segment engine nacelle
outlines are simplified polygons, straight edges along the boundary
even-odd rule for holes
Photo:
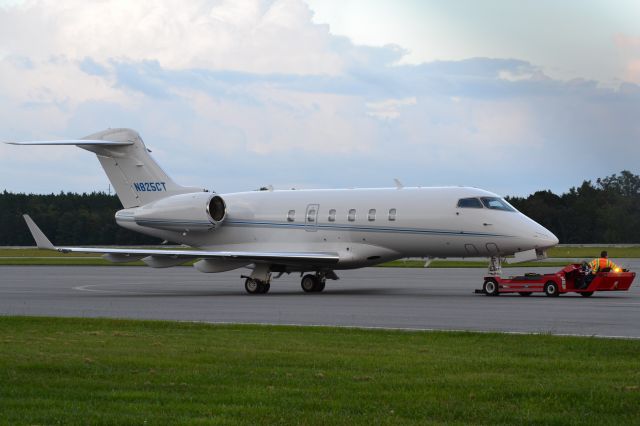
[[[183,232],[206,231],[221,225],[226,216],[226,205],[223,199],[218,195],[205,192],[180,194],[156,201],[140,207],[133,211],[133,218],[136,224],[147,227],[166,230]]]

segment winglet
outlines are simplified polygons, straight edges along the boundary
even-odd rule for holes
[[[36,224],[30,217],[29,215],[25,214],[23,216],[32,235],[35,241],[38,248],[40,249],[57,250],[54,246],[46,236],[40,229]]]

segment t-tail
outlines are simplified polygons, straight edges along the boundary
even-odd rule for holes
[[[201,192],[206,191],[201,188],[181,186],[177,184],[168,176],[151,156],[140,136],[135,130],[121,128],[106,130],[75,140],[15,142],[8,142],[17,145],[75,145],[96,154],[100,162],[124,208],[138,207],[160,199],[179,194]]]

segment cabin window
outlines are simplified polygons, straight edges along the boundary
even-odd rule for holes
[[[368,213],[368,221],[375,221],[376,213],[376,209],[370,209]]]
[[[328,221],[331,222],[335,222],[336,218],[336,210],[334,209],[330,209],[329,212]]]
[[[457,208],[482,208],[483,206],[479,199],[474,197],[470,198],[465,198],[458,200]]]
[[[348,213],[348,221],[352,221],[351,222],[355,221],[356,217],[356,209],[350,209]]]
[[[307,213],[307,221],[308,223],[312,223],[315,222],[316,218],[316,209],[314,208],[310,208]]]
[[[500,198],[496,197],[481,197],[482,202],[484,206],[490,209],[496,210],[509,211],[517,211],[505,201]]]
[[[388,219],[390,221],[395,221],[396,219],[396,210],[397,209],[393,208],[389,210]]]
[[[294,222],[295,220],[295,210],[289,210],[287,216],[287,221],[290,222]]]

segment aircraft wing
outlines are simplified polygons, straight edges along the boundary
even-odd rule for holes
[[[121,146],[132,145],[134,142],[120,142],[104,140],[78,139],[76,140],[67,140],[35,141],[19,142],[9,141],[5,141],[6,144],[17,145],[46,145],[61,146],[65,145],[86,146]]]
[[[180,250],[142,249],[101,248],[91,247],[55,247],[30,217],[30,215],[23,215],[31,233],[34,238],[39,249],[55,250],[64,253],[74,252],[89,253],[96,253],[110,255],[107,259],[118,259],[122,261],[128,258],[132,261],[148,256],[172,258],[211,259],[245,260],[249,262],[262,262],[292,264],[304,264],[308,263],[329,265],[337,263],[339,259],[338,253],[326,252],[293,252],[227,251]]]

